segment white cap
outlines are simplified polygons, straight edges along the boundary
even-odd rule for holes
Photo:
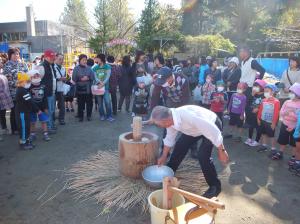
[[[37,70],[30,70],[26,73],[30,76],[34,76],[35,74],[39,74],[41,73]]]
[[[229,61],[229,63],[233,62],[234,63],[237,65],[239,65],[239,59],[236,57],[232,57]]]

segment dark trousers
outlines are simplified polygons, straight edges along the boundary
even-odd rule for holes
[[[58,117],[59,121],[64,121],[65,117],[65,98],[63,94],[63,92],[57,92],[56,95],[57,106],[59,110],[59,115]]]
[[[15,107],[11,108],[10,118],[11,128],[12,133],[13,133],[18,130],[18,128],[16,120],[16,113],[15,108],[16,102],[14,101],[13,100],[14,106]]]
[[[258,142],[259,142],[262,134],[261,132],[261,128],[258,126],[259,127],[254,128],[256,127],[250,127],[249,129],[248,136],[251,140],[252,139],[254,131],[255,128],[256,130],[256,136],[255,141]]]
[[[6,118],[6,110],[4,109],[5,110],[0,110],[0,120],[1,128],[3,129],[7,129]]]
[[[130,104],[130,100],[131,96],[130,95],[128,96],[120,95],[118,106],[118,109],[121,110],[123,105],[124,100],[125,98],[126,111],[129,111]]]
[[[114,91],[110,91],[111,97],[112,107],[112,111],[115,116],[117,113],[117,94],[116,90],[112,90]]]
[[[223,127],[223,117],[224,113],[222,112],[215,112],[220,120],[222,124],[222,129]]]
[[[30,113],[19,112],[21,113],[16,113],[17,117],[17,123],[19,131],[20,139],[22,144],[26,143],[26,141],[28,141],[30,133]]]
[[[93,98],[91,94],[78,94],[77,98],[78,102],[78,116],[81,120],[83,117],[83,112],[85,109],[86,108],[87,113],[87,117],[90,118],[92,113],[93,103]]]
[[[195,137],[190,136],[182,134],[179,138],[175,145],[174,149],[172,153],[169,161],[167,165],[172,168],[175,172],[184,158],[188,152],[190,147],[194,144],[200,139],[202,138],[202,142],[199,147],[198,158],[200,165],[206,181],[209,186],[215,186],[220,187],[221,183],[217,176],[217,173],[211,157],[212,150],[214,146],[212,142],[203,136]],[[217,118],[216,124],[220,130],[222,125],[220,120]]]

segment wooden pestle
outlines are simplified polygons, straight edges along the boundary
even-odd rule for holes
[[[133,140],[136,141],[141,141],[142,135],[142,117],[136,116],[133,119]]]

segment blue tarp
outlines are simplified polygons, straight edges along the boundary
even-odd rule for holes
[[[257,58],[257,60],[266,70],[266,72],[271,74],[275,76],[280,79],[284,70],[286,70],[289,66],[289,59],[277,58]]]
[[[0,53],[7,53],[7,52],[9,48],[9,46],[7,42],[1,42],[0,45]]]

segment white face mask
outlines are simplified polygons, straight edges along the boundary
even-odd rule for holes
[[[41,78],[35,78],[31,80],[32,84],[39,84],[41,82]]]
[[[237,89],[237,93],[242,94],[243,92],[243,90],[241,89]]]
[[[270,98],[271,96],[272,95],[268,92],[264,92],[264,97],[266,98]]]
[[[222,92],[224,89],[224,87],[220,86],[221,87],[217,87],[217,91],[220,92]]]
[[[25,89],[29,89],[31,85],[31,83],[26,83],[24,87]]]
[[[253,87],[253,91],[257,93],[258,92],[260,92],[260,88],[258,87]]]
[[[296,98],[296,95],[293,93],[289,93],[289,98],[292,100]]]

